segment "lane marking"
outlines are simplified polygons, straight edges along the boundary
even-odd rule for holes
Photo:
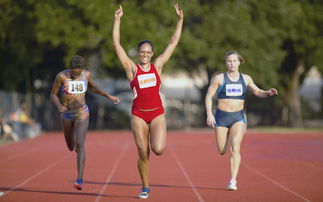
[[[108,184],[113,176],[121,160],[128,149],[130,144],[130,140],[129,139],[127,143],[124,147],[112,169],[109,175],[106,179],[105,181],[105,185],[102,188],[98,195],[94,201],[97,202],[99,202],[103,194],[106,190],[109,184]]]
[[[199,193],[196,187],[193,183],[185,169],[181,162],[178,158],[174,151],[170,148],[170,150],[175,159],[183,174],[187,181],[191,187],[193,192],[196,196],[199,201],[200,202],[205,202],[204,200]]]
[[[18,185],[13,188],[12,188],[9,190],[4,192],[3,196],[13,191],[14,191],[19,188],[26,184],[37,177],[43,174],[49,170],[53,167],[57,165],[68,158],[71,158],[72,155],[69,155],[65,156],[65,157],[58,160],[52,163],[48,166],[32,176],[28,178]]]
[[[299,163],[309,167],[317,169],[322,171],[323,169],[322,167],[320,167],[317,165],[310,163],[302,161],[296,161]]]
[[[269,181],[275,185],[288,192],[299,198],[300,198],[307,202],[311,202],[312,201],[303,196],[295,192],[283,185],[277,181],[274,180],[257,170],[244,163],[241,163],[241,165],[242,165],[248,169],[252,171],[258,175],[264,178]]]

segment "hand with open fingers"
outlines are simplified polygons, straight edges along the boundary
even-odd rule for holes
[[[119,7],[115,12],[115,18],[121,18],[123,16],[123,12],[122,7],[120,4]]]
[[[179,19],[183,19],[184,15],[183,12],[184,11],[180,9],[178,3],[177,3],[173,5],[175,6],[174,7],[176,11],[176,13]]]

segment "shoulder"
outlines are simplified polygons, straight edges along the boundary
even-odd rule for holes
[[[247,85],[252,82],[253,82],[252,78],[250,78],[252,77],[246,74],[242,73],[241,73],[244,80]]]
[[[219,73],[221,74],[217,74],[214,78],[214,83],[220,84],[219,85],[223,83],[224,79],[224,73]]]
[[[65,70],[60,72],[56,75],[56,80],[61,80],[66,79],[66,77]]]
[[[83,73],[86,78],[87,79],[89,79],[87,80],[91,79],[92,76],[90,71],[83,69],[85,70],[82,70]]]

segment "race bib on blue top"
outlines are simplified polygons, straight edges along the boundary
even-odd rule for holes
[[[226,96],[241,96],[243,92],[242,84],[226,84]]]

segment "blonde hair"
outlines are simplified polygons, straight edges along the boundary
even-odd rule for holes
[[[238,56],[238,58],[241,64],[245,63],[245,59],[236,51],[229,51],[225,54],[224,59],[226,63],[226,61],[228,56],[233,55],[233,54]]]

